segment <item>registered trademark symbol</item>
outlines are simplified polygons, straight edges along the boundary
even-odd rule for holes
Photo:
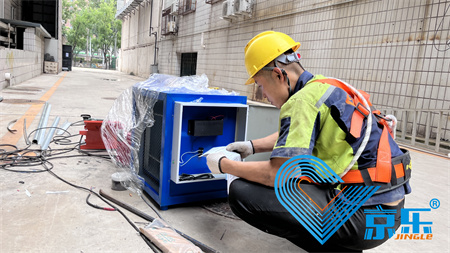
[[[434,198],[430,201],[430,202],[429,204],[432,209],[436,209],[440,207],[440,201],[438,199]]]

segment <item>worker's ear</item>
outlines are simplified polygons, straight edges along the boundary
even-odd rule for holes
[[[277,79],[283,82],[284,82],[284,77],[285,79],[284,72],[285,74],[284,70],[277,67],[273,69],[272,74],[274,79]]]

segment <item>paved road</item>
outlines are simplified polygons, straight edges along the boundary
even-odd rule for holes
[[[86,192],[67,185],[46,172],[38,173],[19,173],[1,170],[0,175],[0,191],[2,212],[0,216],[0,252],[106,252],[150,252],[148,247],[126,220],[116,212],[100,211],[85,204]],[[27,133],[36,128],[43,102],[48,101],[52,106],[49,123],[57,116],[61,116],[61,121],[77,122],[82,114],[89,114],[96,118],[104,118],[115,99],[127,88],[143,79],[113,71],[109,71],[74,68],[72,72],[64,72],[57,75],[44,75],[34,78],[16,86],[2,90],[0,94],[5,99],[0,104],[0,144],[12,144],[24,149],[25,144],[21,133],[23,129],[23,119],[27,119]],[[440,199],[440,208],[420,213],[420,221],[432,221],[433,240],[390,240],[380,247],[365,252],[449,252],[449,184],[450,160],[418,152],[412,150],[413,166],[413,177],[411,181],[413,193],[407,197],[406,208],[429,208],[430,199]],[[222,252],[303,252],[289,242],[261,232],[241,221],[217,215],[196,204],[175,207],[162,212],[163,217],[179,230]],[[53,172],[72,183],[97,190],[101,189],[151,215],[156,216],[151,210],[135,193],[127,191],[118,192],[111,190],[110,175],[119,170],[109,162],[101,158],[84,156],[53,160]],[[145,220],[125,211],[132,221],[138,226],[144,226]],[[11,124],[11,128],[17,130],[16,134],[8,133],[7,126],[12,120],[18,120],[16,124]],[[75,126],[68,131],[76,135],[83,127]],[[92,203],[102,206],[106,205],[95,197],[91,197]],[[53,150],[63,147],[52,143]],[[26,169],[43,169],[40,167],[27,167]],[[78,154],[76,150],[67,155]]]

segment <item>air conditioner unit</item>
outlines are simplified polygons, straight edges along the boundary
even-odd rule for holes
[[[177,28],[176,26],[176,22],[174,21],[169,21],[167,27],[167,31],[170,33],[175,33]]]
[[[233,0],[226,0],[228,1],[224,1],[222,7],[222,19],[226,19],[230,20],[236,18],[236,16],[234,14],[234,7],[233,9],[234,4]]]
[[[179,4],[177,0],[176,2],[174,2],[171,6],[171,10],[170,14],[173,15],[177,15],[179,10]]]
[[[247,15],[251,14],[252,10],[252,8],[253,0],[233,0],[233,13],[237,15]]]

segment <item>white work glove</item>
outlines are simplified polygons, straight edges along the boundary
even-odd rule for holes
[[[221,152],[216,152],[218,153],[212,153],[207,155],[206,160],[207,158],[207,165],[209,168],[212,174],[223,174],[223,173],[220,166],[220,162],[223,158],[227,158],[226,157],[225,153]]]
[[[227,151],[235,152],[240,154],[242,159],[243,159],[255,153],[254,147],[251,141],[241,141],[237,142],[234,142],[227,145],[226,148]]]

